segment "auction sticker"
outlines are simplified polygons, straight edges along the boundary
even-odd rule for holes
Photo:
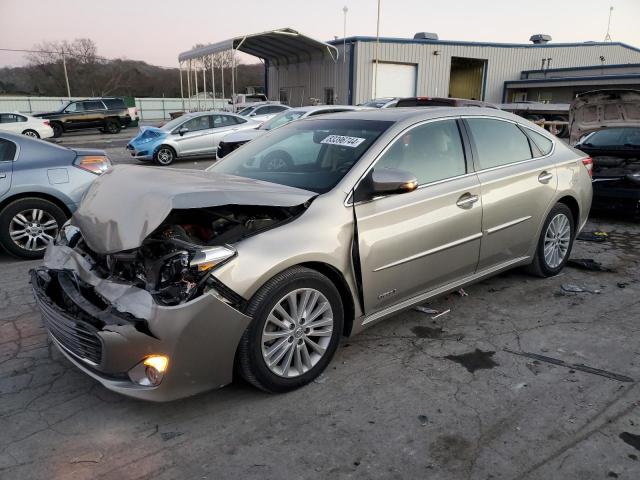
[[[363,138],[347,136],[337,135],[329,135],[321,141],[321,144],[336,145],[344,146],[354,148],[358,147],[365,139]]]

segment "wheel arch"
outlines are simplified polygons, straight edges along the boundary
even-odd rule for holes
[[[70,217],[72,213],[68,206],[60,199],[50,194],[45,193],[41,192],[21,192],[8,197],[0,201],[0,213],[8,205],[13,202],[17,200],[28,198],[34,198],[49,201],[54,204],[58,207],[68,216],[66,217]]]
[[[578,201],[574,197],[570,195],[566,195],[562,197],[556,202],[566,205],[570,209],[573,216],[574,223],[576,226],[576,232],[580,221],[580,209]]]
[[[353,326],[355,311],[355,307],[351,290],[346,280],[340,271],[334,267],[326,263],[320,262],[305,262],[298,265],[315,271],[325,276],[333,283],[340,295],[344,310],[344,315],[343,336],[350,336]]]

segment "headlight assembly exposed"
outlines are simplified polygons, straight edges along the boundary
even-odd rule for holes
[[[221,246],[216,246],[197,251],[190,262],[190,267],[196,267],[199,272],[203,272],[208,271],[220,265],[229,259],[236,255],[236,251],[229,247]]]

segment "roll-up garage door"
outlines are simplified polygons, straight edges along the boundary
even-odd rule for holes
[[[416,95],[416,87],[417,65],[413,65],[389,63],[380,62],[378,66],[377,85],[376,92],[372,92],[372,96],[381,97],[411,97]],[[373,73],[375,76],[375,62],[373,65]]]

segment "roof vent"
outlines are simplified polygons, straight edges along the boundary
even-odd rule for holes
[[[413,38],[415,39],[424,40],[435,40],[435,41],[439,40],[438,34],[437,33],[427,32],[419,32],[415,34]]]
[[[536,34],[531,36],[529,40],[533,43],[538,45],[542,44],[546,44],[552,40],[552,36],[545,34]]]

